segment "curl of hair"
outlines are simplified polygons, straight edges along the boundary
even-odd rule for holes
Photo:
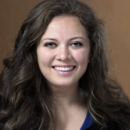
[[[115,81],[109,78],[108,73],[108,65],[106,53],[106,43],[103,28],[103,24],[102,20],[98,19],[92,9],[86,4],[76,0],[45,0],[36,6],[29,14],[23,23],[17,37],[15,42],[14,51],[12,57],[4,60],[4,68],[0,75],[0,129],[5,130],[42,130],[40,129],[48,130],[54,128],[53,110],[51,109],[52,101],[52,96],[51,92],[47,86],[46,81],[44,77],[41,73],[38,66],[36,52],[36,48],[42,35],[43,35],[52,19],[57,16],[63,15],[67,15],[74,16],[78,17],[81,23],[85,28],[88,34],[90,42],[91,49],[90,62],[86,71],[84,75],[81,77],[79,85],[85,92],[84,100],[88,106],[89,110],[95,121],[102,125],[104,127],[106,127],[109,120],[116,121],[123,130],[127,130],[130,129],[130,103],[127,97],[123,91],[120,85]]]

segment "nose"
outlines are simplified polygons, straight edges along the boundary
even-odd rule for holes
[[[57,51],[57,54],[56,59],[63,61],[70,60],[72,56],[71,55],[69,48],[65,46],[60,47]]]

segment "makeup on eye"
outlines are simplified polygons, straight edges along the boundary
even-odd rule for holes
[[[53,48],[57,46],[56,43],[52,42],[48,42],[43,45],[50,48]]]
[[[78,41],[76,41],[72,43],[71,42],[69,46],[75,47],[79,47],[83,46],[82,42]],[[59,46],[54,42],[48,42],[43,45],[46,47],[53,48],[57,46]]]
[[[70,45],[74,47],[79,47],[83,46],[82,42],[77,41],[75,42],[74,42]]]

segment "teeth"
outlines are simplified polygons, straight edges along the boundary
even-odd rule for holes
[[[73,69],[75,67],[55,67],[55,69],[62,71],[68,71]]]

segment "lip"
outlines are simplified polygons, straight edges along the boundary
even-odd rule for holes
[[[51,67],[55,70],[56,73],[57,71],[57,74],[65,76],[65,75],[69,75],[72,74],[76,67],[77,66],[71,65],[55,65]],[[65,72],[66,71],[61,71],[54,68],[57,67],[75,67],[73,69]]]
[[[54,68],[55,67],[77,67],[74,65],[53,65],[52,67]]]

